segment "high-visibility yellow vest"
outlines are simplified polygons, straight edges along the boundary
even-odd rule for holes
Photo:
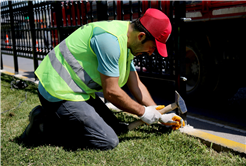
[[[121,87],[125,85],[128,79],[130,70],[130,64],[133,58],[133,56],[127,47],[127,34],[129,22],[123,21],[118,21],[109,21],[95,22],[87,24],[79,28],[73,33],[64,40],[51,51],[44,59],[35,72],[40,82],[44,86],[45,90],[55,97],[63,100],[78,101],[84,101],[88,100],[91,96],[95,99],[95,92],[102,91],[102,85],[101,81],[100,74],[97,69],[98,67],[98,62],[97,57],[90,46],[90,41],[93,35],[93,29],[97,27],[101,28],[105,32],[109,33],[117,37],[119,44],[120,48],[119,69],[119,75],[120,73],[118,84]]]

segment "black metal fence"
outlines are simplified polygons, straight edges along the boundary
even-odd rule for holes
[[[168,15],[173,25],[173,31],[171,36],[167,43],[169,55],[167,58],[160,57],[156,51],[152,56],[143,55],[134,59],[135,66],[140,76],[162,79],[174,80],[178,89],[184,89],[180,78],[185,72],[185,64],[184,60],[185,54],[185,44],[182,36],[183,30],[183,26],[181,18],[185,16],[185,7],[184,3],[179,1],[175,2],[159,1],[85,1],[48,1],[41,0],[37,1],[1,1],[1,59],[2,61],[2,54],[13,55],[15,72],[18,73],[19,69],[17,60],[17,57],[21,57],[33,59],[35,70],[38,66],[38,60],[42,60],[51,50],[70,34],[79,27],[90,22],[101,20],[133,20],[139,17],[144,13],[146,9],[154,6]],[[3,62],[1,61],[1,69],[3,69]]]

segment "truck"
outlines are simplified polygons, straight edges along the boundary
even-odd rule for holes
[[[199,95],[225,99],[232,97],[239,88],[245,86],[245,81],[244,77],[245,69],[245,60],[246,54],[244,50],[246,43],[245,39],[246,35],[246,1],[186,1],[186,17],[191,19],[191,21],[185,23],[186,54],[186,75],[187,79],[186,86],[186,91],[187,95],[194,99]]]

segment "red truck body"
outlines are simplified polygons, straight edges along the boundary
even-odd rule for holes
[[[241,17],[245,17],[246,10],[245,9],[246,5],[246,1],[186,1],[186,17],[190,18],[194,21],[205,21],[221,19],[236,18]],[[76,17],[78,18],[82,17],[85,18],[87,13],[91,13],[91,8],[95,14],[96,10],[96,3],[95,1],[91,3],[89,2],[84,3],[77,1],[68,1],[66,2],[61,2],[62,6],[62,13],[63,25],[64,27],[74,25],[81,25],[80,19],[77,19],[78,22],[76,24]],[[144,13],[149,7],[154,8],[161,8],[162,11],[167,14],[170,13],[170,5],[174,2],[166,1],[141,1],[141,5],[142,13]],[[121,8],[125,8],[129,3],[129,1],[125,1],[125,3],[121,3],[121,1],[116,1],[117,11],[117,20],[122,20],[121,12]],[[130,20],[129,13],[125,13],[124,20]],[[137,13],[133,13],[133,20],[139,17]],[[108,4],[109,8],[112,7],[112,0]],[[133,1],[133,6],[136,5],[139,1]],[[85,10],[79,10],[79,5],[81,9],[87,9]],[[78,11],[75,13],[76,9]],[[92,20],[97,21],[97,19]],[[88,20],[89,23],[91,20]]]

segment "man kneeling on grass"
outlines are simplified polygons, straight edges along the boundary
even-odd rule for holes
[[[109,21],[93,22],[82,26],[64,40],[49,53],[38,67],[35,73],[39,79],[38,93],[42,106],[37,106],[30,112],[29,117],[30,123],[22,135],[22,140],[30,141],[41,135],[56,142],[65,142],[68,144],[73,144],[79,147],[83,147],[106,150],[115,148],[119,142],[117,135],[128,132],[128,127],[126,123],[121,123],[95,93],[96,92],[102,91],[107,100],[122,110],[139,116],[141,120],[148,124],[152,124],[158,121],[165,122],[171,121],[176,114],[162,115],[155,109],[156,104],[151,97],[147,89],[140,80],[133,64],[133,57],[146,53],[151,55],[156,48],[161,56],[167,57],[166,43],[171,32],[171,24],[167,16],[157,9],[148,9],[142,17],[133,22],[125,21]],[[137,101],[133,100],[120,88],[126,84]]]

